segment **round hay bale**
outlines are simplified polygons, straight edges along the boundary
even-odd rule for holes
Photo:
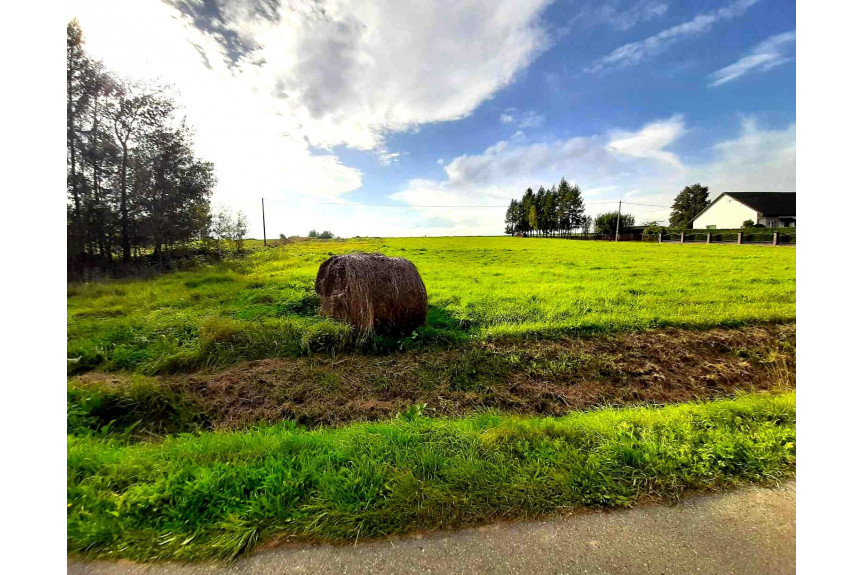
[[[363,337],[375,334],[407,335],[425,322],[427,313],[427,293],[423,282],[414,264],[403,258],[393,258],[377,253],[357,253],[332,256],[321,264],[317,275],[315,288],[321,299],[321,314],[349,323],[357,328]]]

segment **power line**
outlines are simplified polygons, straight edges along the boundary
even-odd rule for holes
[[[395,204],[373,203],[345,202],[308,202],[300,201],[297,205],[328,205],[348,207],[383,207],[409,209],[449,208],[468,209],[499,209],[508,208],[510,205],[493,205],[459,204],[433,205],[423,204]],[[593,202],[585,202],[582,204],[586,206],[595,205],[607,205],[616,203],[621,204],[669,209],[674,206],[636,202],[620,201],[597,201]],[[281,202],[294,201],[285,199],[266,198],[271,201]]]
[[[383,207],[406,208],[493,208],[497,209],[502,208],[508,208],[509,205],[437,205],[411,204],[382,204],[362,203],[330,202],[299,202],[299,205],[331,205],[349,207]],[[619,203],[616,201],[606,201],[602,202],[584,202],[584,205],[601,205]],[[290,200],[266,198],[272,201],[288,201]]]
[[[674,206],[662,205],[644,203],[630,202],[623,201],[625,202],[622,203],[630,205],[646,206],[650,207],[667,208],[671,208]]]
[[[509,205],[430,205],[408,204],[377,204],[355,203],[329,202],[315,202],[309,204],[316,205],[336,205],[350,207],[385,207],[408,208],[505,208]]]

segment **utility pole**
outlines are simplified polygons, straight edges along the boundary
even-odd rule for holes
[[[263,230],[264,242],[264,246],[267,246],[266,230],[265,215],[264,203],[264,199],[263,197],[261,198],[262,210]]]
[[[619,238],[619,227],[621,211],[622,201],[619,201],[619,206],[616,225],[615,240],[615,242],[617,242]]]

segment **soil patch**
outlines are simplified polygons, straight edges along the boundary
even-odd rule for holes
[[[248,362],[218,373],[202,373],[149,378],[151,391],[183,402],[183,413],[195,412],[184,419],[207,428],[236,429],[289,418],[309,427],[390,418],[416,404],[426,403],[426,415],[455,416],[491,408],[510,413],[560,415],[570,411],[612,405],[663,404],[728,396],[736,392],[795,386],[796,324],[779,325],[697,331],[672,329],[557,341],[476,343],[453,350],[413,351],[376,357],[365,355],[316,356]],[[93,390],[103,394],[124,394],[134,380],[140,389],[142,377],[90,372],[70,379],[69,390]]]

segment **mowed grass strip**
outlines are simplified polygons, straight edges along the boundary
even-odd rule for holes
[[[610,409],[576,413],[559,418],[524,418],[485,414],[462,419],[430,419],[412,414],[390,422],[305,432],[289,424],[259,428],[248,432],[213,432],[169,438],[159,443],[125,443],[120,440],[68,436],[68,550],[73,553],[144,560],[171,559],[229,559],[249,551],[270,537],[341,541],[543,515],[570,508],[629,505],[644,497],[674,498],[686,491],[718,488],[744,482],[775,483],[795,471],[796,412],[794,391],[781,394],[744,395],[735,399],[658,408]]]
[[[302,242],[258,251],[241,260],[145,280],[99,282],[69,286],[67,327],[69,367],[72,374],[93,369],[133,371],[146,374],[170,373],[226,366],[245,360],[298,356],[314,352],[377,351],[457,345],[469,340],[542,339],[663,327],[702,328],[791,321],[796,317],[795,250],[754,246],[661,245],[637,242],[621,243],[512,238],[405,238]],[[319,264],[333,254],[367,250],[408,258],[416,264],[429,291],[429,322],[406,339],[357,342],[352,328],[318,316],[314,280]]]

